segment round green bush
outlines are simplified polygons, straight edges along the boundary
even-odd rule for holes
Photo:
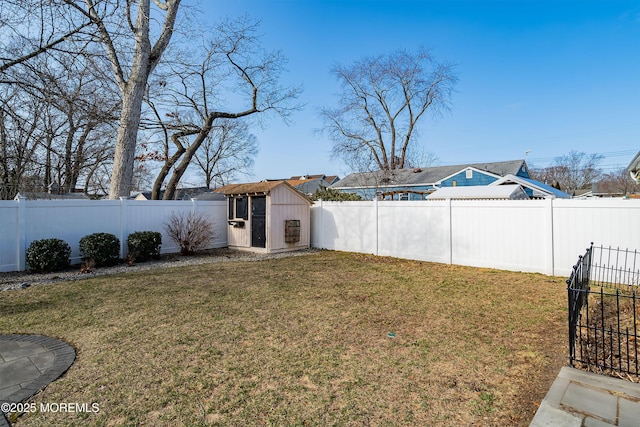
[[[26,252],[26,260],[28,269],[35,272],[46,272],[59,271],[69,267],[71,250],[70,246],[63,240],[55,238],[34,240],[29,246]]]
[[[127,244],[129,257],[134,259],[137,261],[146,261],[150,259],[159,259],[160,255],[160,250],[162,243],[162,237],[161,233],[153,231],[139,231],[130,234],[127,239]]]
[[[119,239],[115,235],[108,233],[94,233],[80,238],[79,246],[81,254],[85,260],[93,260],[96,267],[116,265],[119,261],[120,245]]]

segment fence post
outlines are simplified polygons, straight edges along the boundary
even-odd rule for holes
[[[120,197],[120,238],[120,258],[124,260],[125,254],[126,235],[127,225],[127,216],[126,207],[127,201],[124,197]]]
[[[318,248],[323,249],[325,248],[324,243],[324,207],[323,205],[324,203],[322,199],[318,200],[319,206],[318,208],[319,212],[319,217],[316,221],[316,232],[317,240],[316,244]]]
[[[452,198],[446,199],[447,205],[447,213],[446,217],[448,222],[446,229],[448,236],[448,264],[453,265],[453,236],[452,213]]]
[[[545,208],[547,221],[546,220],[547,226],[546,234],[548,241],[544,243],[548,251],[547,262],[546,274],[553,276],[555,275],[555,247],[554,224],[554,207],[553,198],[549,198],[546,204]]]
[[[18,203],[17,220],[18,221],[17,228],[16,262],[18,271],[22,271],[26,270],[26,202],[26,198],[20,195],[16,197],[16,202]]]
[[[378,256],[379,254],[379,238],[380,222],[378,204],[378,199],[376,196],[373,201],[374,203],[374,212],[376,228],[375,233],[375,255]]]

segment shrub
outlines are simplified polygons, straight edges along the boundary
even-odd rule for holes
[[[119,260],[120,246],[120,241],[115,235],[108,233],[95,233],[83,237],[79,242],[80,252],[86,260],[93,260],[96,267],[105,266],[109,266],[117,264]]]
[[[180,248],[183,255],[191,255],[214,239],[214,231],[213,224],[210,218],[202,214],[192,212],[179,214],[174,212],[170,216],[164,226],[167,233],[172,240],[176,242]]]
[[[139,231],[130,234],[127,239],[128,257],[133,260],[140,261],[146,261],[150,259],[158,259],[160,256],[160,250],[162,242],[162,237],[161,233],[153,231]]]
[[[29,246],[26,252],[26,260],[28,269],[35,272],[47,272],[63,270],[70,265],[70,259],[71,249],[69,245],[63,240],[55,238],[34,240]]]
[[[329,188],[320,188],[310,197],[314,201],[320,200],[327,201],[358,201],[363,200],[361,196],[355,193],[343,192],[335,189]]]

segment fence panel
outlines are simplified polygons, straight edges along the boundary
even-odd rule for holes
[[[161,253],[172,253],[179,252],[181,248],[165,233],[164,224],[171,214],[188,213],[192,211],[208,215],[213,220],[214,228],[214,240],[210,243],[209,248],[225,247],[227,243],[226,214],[226,201],[219,201],[126,201],[126,222],[124,236],[136,231],[156,231],[162,233],[162,242]],[[126,240],[123,244],[126,252]]]
[[[575,254],[583,253],[592,241],[607,247],[636,248],[640,245],[640,200],[606,199],[596,199],[594,200],[553,200],[553,225],[555,274],[561,276],[569,276],[571,272],[571,267],[575,261]]]
[[[105,232],[116,235],[121,240],[121,257],[126,256],[126,240],[129,234],[136,231],[160,231],[163,236],[162,253],[179,252],[179,248],[164,232],[163,224],[173,212],[193,212],[206,213],[214,222],[214,239],[207,248],[227,247],[226,214],[226,201],[152,201],[106,200],[95,201],[83,200],[48,200],[28,201],[23,199],[18,201],[0,201],[0,272],[15,271],[25,269],[25,250],[32,241],[47,238],[58,238],[66,241],[72,249],[71,258],[72,264],[81,263],[79,240],[90,233]]]
[[[450,235],[449,201],[435,201],[427,203],[423,201],[403,202],[386,201],[378,203],[378,228],[379,234],[378,243],[378,255],[399,257],[427,261],[446,263],[450,263]]]
[[[121,204],[120,200],[96,201],[59,200],[53,201],[36,200],[38,201],[23,201],[19,203],[25,203],[26,247],[34,240],[53,238],[65,240],[71,246],[71,261],[73,265],[81,262],[81,257],[79,249],[79,240],[85,235],[97,232],[111,233],[120,238]]]
[[[320,202],[312,207],[312,247],[371,253],[420,260],[566,276],[570,274],[576,252],[582,254],[592,240],[618,247],[637,247],[640,240],[640,200],[605,199],[587,200],[548,200],[511,201],[491,200],[344,202]]]
[[[311,209],[312,222],[312,246],[328,249],[377,254],[377,202],[320,202]]]
[[[546,215],[549,201],[543,200],[520,201],[484,200],[465,201],[456,199],[452,203],[452,264],[531,272],[550,272],[549,239],[545,239],[551,232],[551,220]]]
[[[0,201],[0,271],[14,271],[19,269],[18,249],[19,239],[19,223],[18,204],[12,201]]]

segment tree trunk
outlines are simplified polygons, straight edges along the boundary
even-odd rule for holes
[[[145,88],[146,74],[144,78],[137,81],[130,80],[127,85],[127,90],[123,95],[123,102],[116,142],[113,167],[110,186],[109,199],[115,199],[129,196],[132,182],[138,129],[140,120],[143,96]]]
[[[125,82],[117,70],[120,66],[114,58],[112,62],[115,66],[122,95],[122,107],[114,157],[114,162],[110,186],[109,199],[115,199],[129,196],[133,179],[134,164],[138,130],[140,122],[142,104],[148,78],[159,61],[171,38],[180,0],[167,1],[162,8],[166,11],[163,29],[155,45],[152,48],[149,36],[150,5],[148,0],[138,0],[138,13],[134,32],[135,42],[135,51],[129,80]],[[116,56],[114,51],[112,57]]]
[[[168,159],[166,161],[154,182],[151,198],[153,200],[160,200],[160,193],[162,185],[164,182],[171,169],[183,154],[185,150],[182,145],[178,145],[178,150]]]
[[[194,141],[186,150],[179,164],[175,169],[168,183],[162,200],[172,200],[175,195],[176,188],[191,162],[192,159],[199,148],[206,139],[212,128],[212,124],[214,120],[214,116],[210,116],[205,125],[200,131]]]

